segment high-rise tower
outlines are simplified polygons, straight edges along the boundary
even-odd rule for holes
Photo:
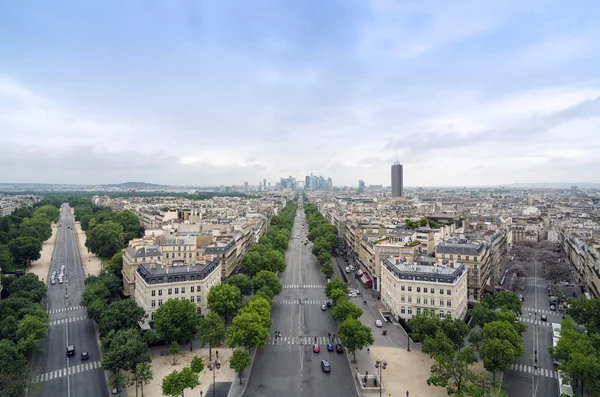
[[[391,167],[391,177],[392,197],[403,197],[403,166],[396,161]]]

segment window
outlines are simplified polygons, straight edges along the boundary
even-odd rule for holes
[[[416,289],[419,294],[421,291],[421,287],[417,287]]]
[[[444,317],[444,312],[442,311],[440,311],[439,316],[442,320]]]
[[[423,297],[423,304],[426,305],[428,304],[428,299],[427,297]]]
[[[200,315],[202,314],[201,309],[201,307],[197,307],[197,314]]]
[[[179,288],[175,288],[175,292],[174,290],[175,294],[177,294],[179,293]]]
[[[412,297],[410,294],[408,297],[408,303],[412,303]]]
[[[169,258],[169,253],[168,252],[165,254],[167,259]]]
[[[412,291],[412,287],[410,286],[408,286],[408,292],[411,292]]]
[[[201,291],[201,287],[199,284],[196,289],[198,293],[199,292]]]
[[[405,286],[401,286],[401,291],[405,291]]]
[[[151,296],[155,296],[156,292],[156,290],[152,290],[151,292]]]
[[[405,297],[403,294],[401,297],[401,303],[405,303]]]
[[[154,312],[152,312],[151,315],[151,321],[154,321]]]
[[[468,256],[466,256],[466,261],[469,261],[470,259],[470,257]]]
[[[440,295],[444,295],[444,289],[440,289],[439,292]]]
[[[194,289],[195,291],[195,287],[193,286],[190,287],[190,292],[195,292]]]
[[[451,294],[451,290],[449,289],[447,290],[446,291],[446,295],[450,296]]]
[[[185,287],[181,287],[181,293],[185,293]]]
[[[401,314],[405,314],[405,310],[406,311],[404,307],[400,307],[402,308],[400,310]]]
[[[424,293],[427,293],[428,292],[428,288],[426,287],[424,287],[423,290]]]
[[[435,294],[435,289],[433,287],[430,289],[431,293],[431,294]]]
[[[193,296],[190,297],[190,302],[194,303],[195,301],[195,297]]]
[[[168,290],[168,294],[171,295],[172,294],[172,290],[170,287]]]
[[[151,300],[151,307],[154,307],[152,308],[156,307],[156,301],[155,300]]]
[[[161,296],[162,296],[162,289],[159,289],[158,291],[158,295]]]
[[[181,253],[178,253],[178,257],[181,257]]]
[[[421,308],[420,307],[416,309],[416,313],[417,315],[421,314]]]
[[[163,300],[161,299],[158,300],[158,305],[159,307],[162,306],[163,302]]]
[[[452,305],[451,301],[449,298],[446,302],[447,307],[451,307]]]
[[[451,312],[449,311],[446,312],[446,317],[449,318],[451,318]]]
[[[201,301],[201,297],[199,294],[197,297],[197,302],[200,303]]]
[[[412,315],[412,309],[410,306],[407,310],[407,314],[410,315]]]
[[[422,297],[418,296],[416,298],[416,303],[419,304],[421,303],[421,298]]]
[[[435,306],[435,299],[433,298],[431,298],[430,303],[431,306]]]
[[[442,308],[444,305],[444,300],[442,299],[439,300],[439,304]]]

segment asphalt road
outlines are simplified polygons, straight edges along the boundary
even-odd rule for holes
[[[305,219],[303,210],[299,209],[292,232],[293,236],[299,235],[300,239],[292,238],[286,255],[287,269],[279,278],[284,287],[281,294],[274,299],[272,314],[273,325],[270,330],[271,338],[267,345],[257,351],[246,390],[244,396],[252,397],[284,396],[288,397],[315,396],[357,396],[349,364],[346,355],[327,351],[326,344],[329,333],[337,333],[338,326],[331,316],[330,309],[322,311],[320,306],[326,302],[324,291],[326,280],[320,271],[320,267],[310,251],[311,244],[303,245],[307,238],[301,227]],[[322,372],[320,365],[322,359],[328,360],[331,367],[331,373]],[[316,337],[321,349],[321,353],[313,353],[312,346]],[[274,339],[275,331],[281,332],[282,338]]]
[[[74,220],[66,203],[61,209],[61,217],[56,239],[52,262],[46,282],[54,270],[60,275],[61,265],[65,266],[65,278],[63,284],[59,284],[57,275],[55,286],[48,283],[48,291],[46,302],[50,325],[47,337],[42,346],[43,353],[35,357],[34,361],[37,371],[37,381],[32,394],[41,397],[70,396],[105,397],[109,395],[104,374],[100,366],[100,351],[95,332],[93,321],[86,318],[86,310],[81,305],[81,297],[84,287],[84,274],[73,228]],[[75,345],[75,356],[67,357],[65,348],[69,345]],[[82,361],[79,354],[84,351],[89,352],[89,360]]]
[[[508,391],[509,397],[551,397],[558,396],[558,386],[556,374],[556,368],[553,364],[547,349],[552,345],[552,332],[551,323],[561,323],[562,315],[555,311],[550,310],[547,289],[548,282],[543,278],[543,271],[539,263],[535,262],[532,277],[527,277],[525,287],[522,293],[524,300],[522,304],[524,310],[520,320],[526,324],[527,330],[523,335],[525,346],[525,354],[518,359],[512,370],[506,372],[504,380],[509,386]],[[547,321],[540,321],[542,313],[548,317]],[[537,364],[534,356],[537,349]]]

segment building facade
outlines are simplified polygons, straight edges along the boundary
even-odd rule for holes
[[[143,264],[138,267],[135,273],[135,302],[144,309],[148,317],[147,321],[154,321],[154,314],[159,307],[169,299],[185,299],[195,304],[199,316],[203,316],[208,313],[207,299],[210,288],[221,283],[221,270],[218,260],[205,263],[198,263],[190,265],[180,265],[174,266],[164,265],[159,262],[151,264]]]
[[[154,239],[148,238],[142,238],[140,239],[134,239],[129,242],[129,246],[124,251],[122,259],[123,263],[122,269],[123,281],[123,292],[125,296],[133,296],[135,289],[135,272],[140,264],[151,264],[161,260],[162,255],[159,246],[155,243]]]
[[[464,319],[467,313],[467,271],[463,264],[456,262],[447,265],[443,264],[408,264],[403,262],[398,258],[385,258],[382,264],[381,293],[381,301],[398,320],[408,321],[424,310],[432,311],[441,318],[447,317]]]
[[[403,164],[396,163],[391,166],[391,179],[392,197],[403,197]]]

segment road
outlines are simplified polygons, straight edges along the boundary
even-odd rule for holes
[[[553,364],[547,349],[552,345],[552,333],[551,322],[561,323],[562,315],[555,311],[550,310],[547,289],[548,281],[544,280],[541,265],[536,260],[533,264],[533,277],[527,277],[523,294],[523,313],[520,319],[527,326],[527,330],[523,335],[525,346],[525,354],[518,359],[512,370],[506,372],[504,379],[509,386],[508,393],[510,397],[551,397],[558,396],[558,388],[556,368]],[[540,321],[541,315],[547,315],[547,321]],[[537,364],[534,356],[537,349]]]
[[[61,284],[57,281],[55,285],[48,284],[48,294],[45,302],[48,310],[50,326],[47,337],[42,346],[43,353],[34,358],[34,364],[38,371],[37,382],[32,394],[42,397],[62,396],[67,397],[109,397],[105,375],[100,366],[100,351],[95,332],[93,321],[86,317],[86,310],[80,305],[85,277],[77,245],[73,219],[68,204],[61,206],[61,216],[54,249],[52,263],[46,280],[50,280],[50,274],[55,270],[59,275],[62,264],[65,266],[65,282]],[[75,346],[75,356],[66,357],[66,348],[69,344]],[[82,361],[79,354],[84,351],[89,352],[89,360]]]
[[[348,360],[346,355],[327,351],[326,342],[329,334],[337,333],[338,326],[331,316],[330,309],[322,311],[320,306],[326,302],[324,290],[326,280],[320,271],[320,267],[310,251],[311,244],[303,245],[307,238],[301,227],[305,219],[303,210],[299,208],[292,231],[292,236],[300,235],[299,239],[293,238],[286,253],[287,270],[279,277],[283,287],[282,293],[274,299],[272,314],[273,325],[270,330],[271,338],[267,345],[257,351],[246,390],[244,395],[248,397],[257,397],[284,396],[288,397],[315,396],[357,396]],[[331,373],[322,372],[320,365],[322,359],[328,360],[331,366]],[[312,346],[315,336],[321,348],[321,353],[313,353]],[[273,338],[276,330],[283,336],[279,339]]]

